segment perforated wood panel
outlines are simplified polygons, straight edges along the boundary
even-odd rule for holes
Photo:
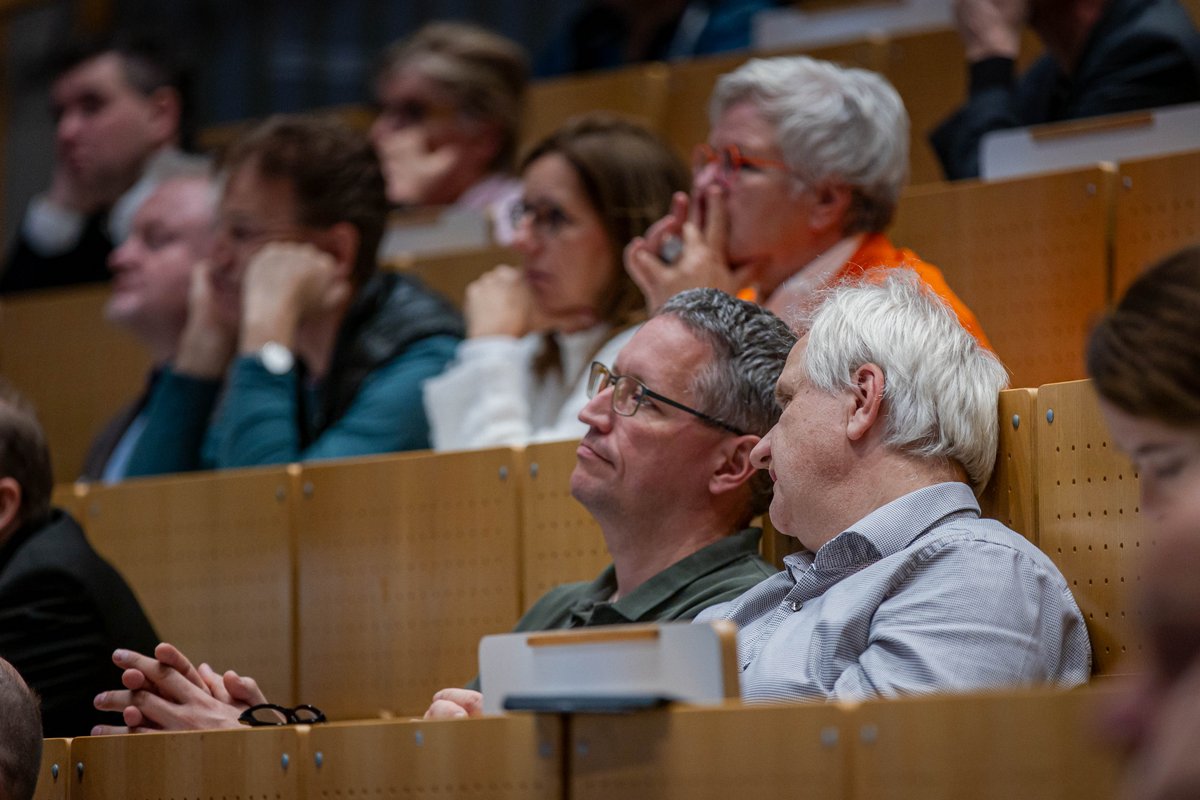
[[[298,555],[299,695],[337,719],[372,718],[387,710],[406,716],[423,713],[437,689],[463,685],[477,673],[477,644],[483,635],[509,631],[518,619],[518,541],[517,458],[509,449],[431,455],[404,456],[304,467],[296,525]]]
[[[522,262],[520,254],[508,248],[494,247],[434,256],[421,257],[415,261],[411,259],[400,259],[385,265],[389,269],[413,272],[428,286],[443,294],[458,307],[462,308],[467,285],[494,267],[503,264],[518,265]]]
[[[106,285],[20,295],[0,302],[0,372],[34,401],[51,450],[56,483],[72,481],[78,476],[91,439],[111,416],[140,392],[150,364],[148,355],[133,338],[104,321],[102,310],[109,294]]]
[[[1200,244],[1200,150],[1194,152],[1150,158],[1122,163],[1119,170],[1120,178],[1116,194],[1114,249],[1115,297],[1119,298],[1127,286],[1147,267],[1184,246]]]
[[[1061,800],[1114,798],[1119,784],[1116,755],[1104,749],[1092,736],[1091,718],[1101,697],[1095,692],[1063,694],[1030,694],[927,698],[873,702],[856,709],[849,737],[855,740],[853,797],[860,798],[888,798],[892,800],[1015,800]]]
[[[170,798],[221,798],[225,800],[288,800],[301,797],[300,762],[304,749],[302,739],[306,728],[285,727],[219,731],[75,738],[72,742],[72,761],[83,768],[70,770],[70,795],[73,800],[166,800]]]
[[[802,51],[787,50],[773,53],[749,53],[685,60],[669,64],[669,88],[660,131],[688,164],[695,144],[706,141],[709,130],[709,99],[718,78],[742,65],[750,58],[797,54]],[[882,53],[877,43],[863,41],[844,45],[808,49],[803,52],[813,57],[834,61],[847,66],[859,66],[871,69],[875,68]]]
[[[991,478],[980,499],[981,512],[983,516],[996,519],[1023,535],[1033,543],[1037,544],[1036,517],[1036,496],[1034,491],[1035,445],[1036,424],[1035,420],[1037,389],[1013,389],[1000,392],[998,405],[999,423],[999,438],[996,463]]]
[[[593,518],[570,494],[570,476],[576,462],[577,440],[529,446],[525,452],[526,467],[522,495],[523,531],[521,549],[523,570],[522,591],[522,610],[526,610],[550,589],[567,582],[593,580],[611,561],[600,528]]]
[[[844,733],[845,715],[837,706],[813,704],[765,707],[683,708],[632,715],[574,716],[571,727],[570,767],[572,800],[624,799],[697,800],[736,798],[743,800],[778,800],[782,797],[799,796],[829,800],[848,797],[850,740]]]
[[[134,590],[161,638],[174,643],[197,662],[206,661],[219,670],[232,669],[254,677],[274,702],[290,702],[293,694],[292,567],[289,526],[288,475],[283,467],[190,476],[137,480],[111,486],[94,486],[89,493],[83,522],[94,547],[119,569]]]
[[[419,721],[348,723],[311,727],[308,744],[313,757],[305,761],[303,778],[309,800],[351,797],[418,797],[490,800],[556,800],[564,796],[562,785],[562,718],[549,715],[521,715],[428,723]],[[321,753],[319,768],[316,764],[316,753]]]
[[[45,739],[43,743],[42,759],[38,777],[38,781],[33,800],[65,800],[68,796],[70,782],[69,775],[74,766],[70,759],[70,739]]]
[[[1043,386],[1038,391],[1037,472],[1040,546],[1062,570],[1086,619],[1092,644],[1094,673],[1108,675],[1128,670],[1121,658],[1137,649],[1135,614],[1129,596],[1141,577],[1140,568],[1144,550],[1155,543],[1138,514],[1138,477],[1128,460],[1114,449],[1101,418],[1090,380]]]
[[[521,149],[527,149],[555,130],[571,117],[591,111],[602,110],[617,113],[655,130],[660,129],[668,90],[667,69],[664,64],[652,63],[596,73],[543,80],[531,85],[527,93],[521,133]]]
[[[988,184],[970,182],[911,189],[903,195],[892,237],[897,244],[909,247],[942,270],[950,286],[976,314],[997,352],[1011,371],[1010,386],[1032,386],[1084,377],[1083,344],[1091,319],[1105,307],[1108,288],[1108,221],[1113,173],[1099,167]]]

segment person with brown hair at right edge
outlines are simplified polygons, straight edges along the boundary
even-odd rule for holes
[[[1152,533],[1139,572],[1149,579],[1136,582],[1136,615],[1143,639],[1123,691],[1110,706],[1105,733],[1125,748],[1128,758],[1123,797],[1129,800],[1171,800],[1200,797],[1200,601],[1196,575],[1200,569],[1200,247],[1190,247],[1149,268],[1128,289],[1116,307],[1094,328],[1087,350],[1087,363],[1113,443],[1130,458],[1138,475],[1140,494],[1139,511]]]

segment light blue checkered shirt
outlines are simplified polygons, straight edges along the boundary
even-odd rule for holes
[[[734,600],[705,610],[696,620],[730,619],[739,625],[738,653],[742,695],[748,701],[857,699],[1049,684],[1071,686],[1087,682],[1091,667],[1091,652],[1084,619],[1057,567],[1039,549],[995,520],[982,519],[971,489],[962,483],[943,483],[912,492],[876,510],[813,553],[801,552],[785,557],[785,569]]]

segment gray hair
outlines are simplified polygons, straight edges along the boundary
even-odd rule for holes
[[[0,797],[4,800],[28,800],[34,796],[40,770],[43,745],[43,732],[38,698],[8,661],[0,657]]]
[[[797,336],[774,314],[755,304],[737,299],[715,289],[690,289],[675,295],[662,306],[657,315],[671,315],[713,348],[714,358],[694,375],[690,389],[698,396],[704,412],[746,433],[764,436],[778,420],[780,410],[774,396],[774,388]],[[772,488],[769,476],[760,470],[751,480],[753,516],[764,513],[770,504]]]
[[[998,438],[997,394],[1007,385],[1007,373],[999,359],[963,328],[952,310],[909,269],[868,272],[863,278],[832,288],[806,325],[808,339],[804,362],[808,378],[816,388],[833,393],[852,386],[854,372],[864,364],[876,364],[884,372],[885,444],[918,457],[961,464],[977,494],[988,483],[995,460]]]
[[[889,225],[908,173],[909,117],[895,88],[877,73],[800,56],[768,59],[754,59],[718,80],[708,108],[712,125],[733,105],[746,101],[753,102],[766,121],[774,126],[778,143],[786,161],[802,182],[813,187],[832,180],[846,183],[852,189],[852,201],[843,233],[880,232]]]

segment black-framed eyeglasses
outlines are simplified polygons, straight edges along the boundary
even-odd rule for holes
[[[557,204],[546,202],[528,202],[520,200],[510,206],[510,215],[513,228],[519,227],[526,217],[531,217],[534,229],[544,236],[555,236],[565,227],[575,222],[574,218],[567,214],[563,208]]]
[[[239,723],[253,727],[293,725],[294,724],[313,724],[325,722],[326,718],[324,713],[317,707],[305,704],[290,708],[270,703],[264,703],[251,706],[241,713],[238,719]]]
[[[718,419],[651,390],[633,377],[614,374],[604,365],[599,362],[592,362],[590,370],[587,389],[589,398],[593,398],[608,387],[613,387],[612,406],[615,413],[629,417],[633,416],[646,398],[651,398],[691,414],[709,424],[738,435],[745,435],[744,432]]]

